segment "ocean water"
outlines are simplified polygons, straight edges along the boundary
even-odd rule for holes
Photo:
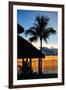
[[[45,73],[57,73],[58,71],[58,56],[47,56],[44,58],[42,58],[42,72]],[[34,72],[38,73],[38,63],[39,59],[37,58],[32,58],[32,68],[33,72]],[[22,66],[22,59],[17,59],[17,66],[20,65],[18,66]],[[29,63],[29,60],[28,61]]]

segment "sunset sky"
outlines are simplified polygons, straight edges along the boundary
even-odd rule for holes
[[[28,28],[32,27],[35,22],[35,17],[38,16],[47,16],[49,18],[48,27],[53,27],[57,32],[58,28],[58,25],[57,27],[58,23],[58,13],[57,12],[47,11],[39,11],[25,10],[17,10],[17,23],[21,25],[24,29],[25,30],[30,29]],[[57,48],[58,46],[58,34],[56,33],[55,35],[51,35],[48,40],[48,41],[47,45],[43,40],[43,47],[46,47],[51,48],[52,47]],[[39,49],[40,45],[39,39],[37,42],[33,42],[32,44]],[[21,35],[21,36],[27,40],[28,40],[29,36],[26,37],[23,32]]]

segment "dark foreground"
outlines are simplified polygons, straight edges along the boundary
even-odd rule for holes
[[[18,74],[17,76],[17,80],[24,80],[31,79],[35,79],[48,78],[57,78],[58,76],[58,74]]]

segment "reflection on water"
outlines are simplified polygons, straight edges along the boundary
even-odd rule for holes
[[[42,58],[42,72],[45,73],[57,73],[58,67],[58,56],[47,56],[44,58]],[[32,58],[32,66],[33,72],[37,72],[38,74],[38,58]],[[22,66],[22,59],[18,59],[17,61],[17,65]],[[19,68],[18,67],[18,69],[19,69]]]

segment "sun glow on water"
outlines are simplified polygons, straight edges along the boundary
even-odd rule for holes
[[[58,67],[58,56],[47,56],[44,58],[42,58],[42,72],[45,73],[57,73]],[[33,72],[37,72],[38,74],[38,58],[32,58],[32,66]],[[18,66],[22,66],[22,59],[17,59],[17,66],[20,65]]]

